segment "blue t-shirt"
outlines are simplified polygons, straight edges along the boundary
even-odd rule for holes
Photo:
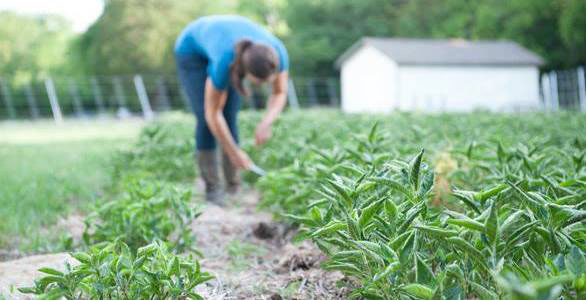
[[[287,52],[282,42],[268,31],[244,17],[238,16],[224,15],[222,16],[208,16],[200,18],[188,25],[179,36],[175,44],[175,53],[179,55],[199,55],[205,57],[208,61],[207,73],[216,88],[220,90],[225,90],[229,82],[229,71],[235,55],[235,45],[240,41],[244,39],[250,40],[256,43],[264,43],[274,48],[279,58],[279,72],[288,70],[289,65]]]

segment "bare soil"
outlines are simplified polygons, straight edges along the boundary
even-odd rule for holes
[[[230,200],[226,207],[211,205],[206,206],[202,215],[193,222],[192,227],[197,238],[196,246],[204,254],[201,259],[202,269],[214,275],[215,279],[198,287],[197,292],[206,299],[345,299],[349,291],[350,280],[338,272],[326,272],[318,267],[324,258],[318,249],[309,242],[294,244],[290,242],[293,233],[287,227],[274,222],[269,214],[257,211],[258,194],[253,191],[248,191]],[[9,299],[31,299],[15,291],[15,287],[28,286],[41,274],[35,270],[41,267],[50,267],[63,270],[65,261],[74,262],[66,253],[32,256],[0,263],[0,300],[2,295]],[[60,222],[57,226],[68,228],[74,239],[78,240],[83,230],[83,221],[78,214]]]
[[[286,226],[274,223],[270,215],[256,210],[258,195],[254,192],[247,192],[236,201],[231,202],[228,207],[208,206],[192,226],[197,238],[198,249],[203,252],[202,267],[217,278],[198,290],[206,299],[346,299],[348,289],[336,287],[338,281],[344,282],[346,279],[341,273],[324,271],[318,267],[323,258],[318,249],[309,242],[294,244],[289,243],[293,233],[287,230]]]
[[[26,257],[11,261],[8,261],[0,263],[0,299],[4,296],[8,299],[33,299],[32,297],[28,297],[17,292],[15,288],[20,287],[31,286],[35,278],[43,275],[36,270],[42,267],[48,267],[60,270],[64,270],[64,262],[68,261],[73,264],[76,262],[66,253],[58,253],[56,254],[51,254],[37,255]]]

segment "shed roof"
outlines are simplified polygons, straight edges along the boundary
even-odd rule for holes
[[[400,65],[521,65],[543,65],[543,58],[514,42],[505,40],[485,40],[473,41],[457,39],[453,40],[421,39],[387,38],[363,37],[346,51],[335,61],[338,68],[358,50],[365,46],[371,46],[380,51]]]

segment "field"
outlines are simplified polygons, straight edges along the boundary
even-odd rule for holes
[[[254,147],[252,136],[259,113],[243,113],[240,119],[244,148],[258,165],[270,172],[263,178],[246,172],[247,191],[224,208],[204,205],[200,186],[192,184],[197,175],[193,167],[193,117],[181,114],[167,115],[146,126],[129,149],[110,154],[130,139],[127,135],[107,142],[98,137],[82,141],[60,141],[58,146],[35,145],[29,141],[3,146],[1,171],[10,184],[3,191],[2,205],[13,205],[18,213],[7,213],[8,225],[0,228],[0,241],[27,251],[54,251],[12,238],[48,226],[67,214],[84,215],[85,231],[69,240],[68,247],[73,249],[73,267],[55,269],[52,261],[33,286],[30,280],[16,287],[31,286],[20,291],[35,294],[122,299],[187,297],[193,299],[479,299],[583,299],[586,295],[586,117],[579,113],[557,113],[497,114],[482,112],[467,114],[434,114],[349,115],[327,110],[311,110],[285,114],[273,128],[273,139],[264,147]],[[63,173],[59,182],[51,181],[56,171],[72,165],[78,167]],[[17,154],[31,157],[24,166],[16,160]],[[43,184],[28,186],[35,178]],[[101,191],[94,206],[89,206]],[[12,140],[24,135],[14,134]]]
[[[107,121],[94,122],[71,121],[61,127],[49,122],[25,123],[4,123],[0,125],[0,176],[1,180],[0,197],[0,250],[0,258],[4,255],[12,256],[27,253],[54,251],[60,247],[60,239],[64,232],[49,232],[41,230],[53,224],[61,217],[82,213],[90,206],[110,179],[109,161],[115,150],[127,148],[136,137],[143,123],[139,121],[133,121],[114,123]]]

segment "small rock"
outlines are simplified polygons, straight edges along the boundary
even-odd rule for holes
[[[283,298],[278,294],[274,294],[268,299],[271,300],[283,300]]]
[[[278,232],[278,227],[274,225],[270,225],[264,222],[260,222],[256,227],[253,232],[254,236],[260,239],[266,240],[275,238]]]

